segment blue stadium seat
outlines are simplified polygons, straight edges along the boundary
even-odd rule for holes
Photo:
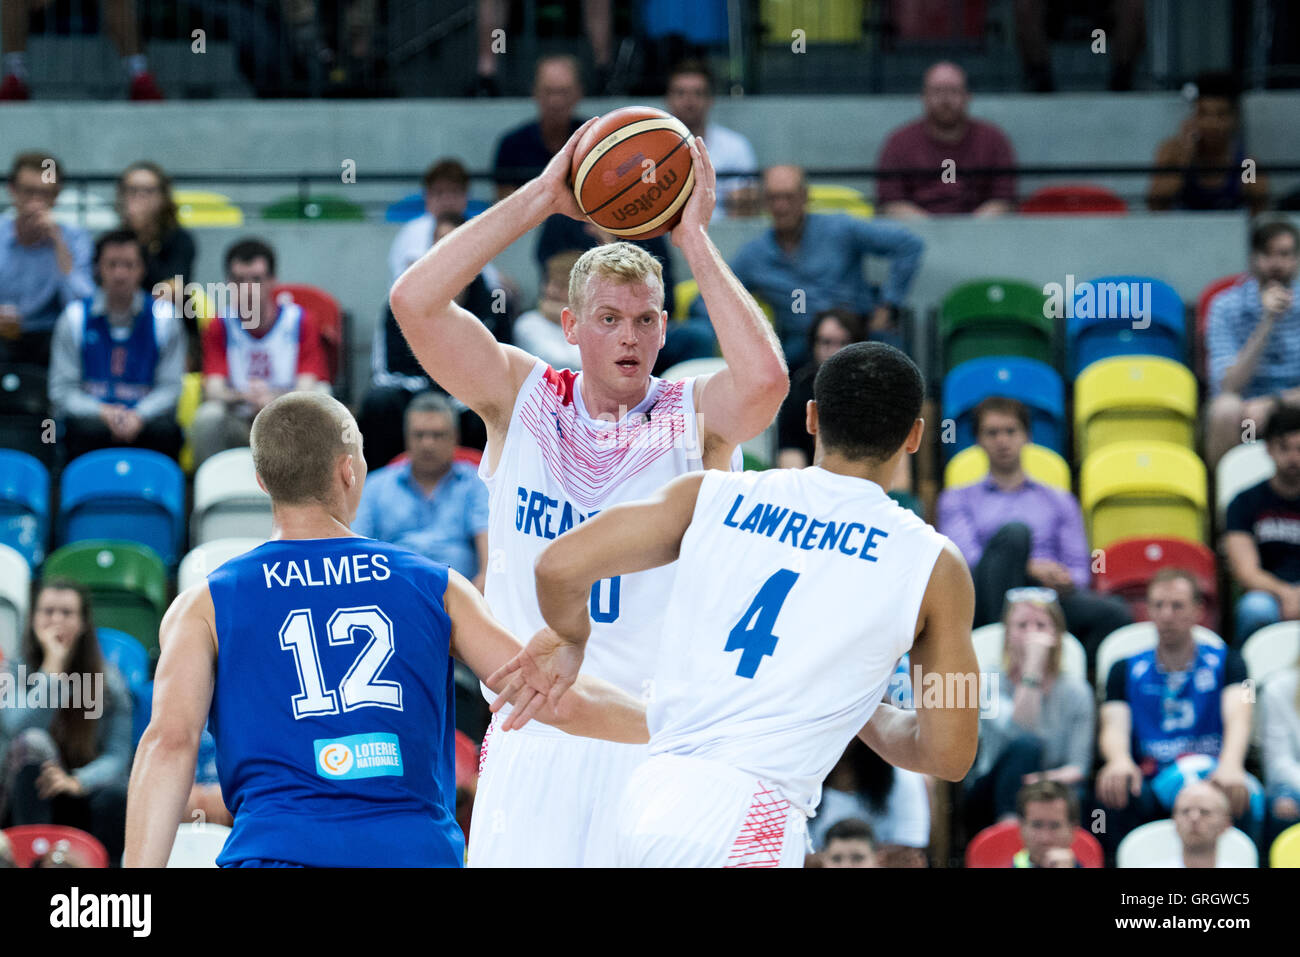
[[[72,461],[63,472],[59,516],[60,544],[90,539],[115,539],[140,543],[154,550],[168,567],[176,565],[184,523],[184,476],[176,462],[157,452],[133,449],[104,449],[85,454]]]
[[[388,205],[385,212],[385,221],[392,223],[406,223],[418,218],[426,212],[424,196],[422,192],[417,192],[408,195]],[[489,204],[481,200],[469,199],[464,215],[468,219],[488,208]]]
[[[149,679],[149,655],[145,648],[131,635],[113,628],[98,627],[96,633],[104,659],[115,666],[121,674],[133,698],[133,747],[138,741],[149,721],[151,706],[151,683]]]
[[[0,544],[8,545],[20,553],[34,571],[43,562],[48,535],[49,519],[49,493],[50,479],[47,469],[39,460],[25,453],[6,449],[0,451]]]
[[[975,444],[972,410],[985,398],[999,396],[1018,400],[1029,408],[1031,414],[1032,442],[1065,456],[1065,389],[1061,377],[1051,366],[1036,360],[1019,357],[987,357],[964,362],[948,373],[943,382],[943,419],[955,421],[955,442],[942,442],[945,459]]]
[[[1068,321],[1069,376],[1072,380],[1086,367],[1097,360],[1124,355],[1154,355],[1185,363],[1187,358],[1185,306],[1175,290],[1166,283],[1148,276],[1130,275],[1101,276],[1075,287],[1073,312]],[[1148,314],[1149,326],[1135,328],[1137,305]],[[1129,302],[1134,283],[1140,285],[1138,302]]]

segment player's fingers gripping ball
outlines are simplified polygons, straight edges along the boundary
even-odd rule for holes
[[[690,146],[693,137],[683,123],[667,113],[654,108],[638,106],[615,110],[594,123],[575,147],[571,169],[572,188],[579,207],[592,223],[622,239],[646,239],[668,233],[678,222],[695,183]]]

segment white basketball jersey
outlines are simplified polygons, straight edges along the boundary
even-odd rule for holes
[[[228,376],[233,387],[238,391],[246,390],[250,378],[264,379],[271,388],[282,391],[294,389],[297,382],[302,311],[297,304],[287,303],[279,307],[278,315],[270,331],[258,339],[244,329],[238,316],[222,316],[225,327]]]
[[[555,370],[540,360],[520,389],[496,471],[489,474],[489,455],[484,455],[479,473],[490,489],[489,560],[484,593],[495,616],[524,643],[544,625],[536,597],[534,562],[543,549],[559,535],[609,506],[649,497],[674,478],[703,467],[694,403],[695,378],[672,383],[652,377],[646,398],[619,422],[594,420],[587,414],[580,391],[581,373]],[[664,614],[675,571],[671,565],[626,576],[603,579],[593,587],[589,608],[593,624],[582,671],[607,680],[639,698],[646,693],[656,658]],[[534,721],[527,728],[557,732]]]
[[[870,719],[901,656],[911,649],[921,601],[946,538],[892,499],[876,483],[815,468],[734,474],[707,472],[678,558],[648,712],[651,755],[667,753],[716,760],[778,785],[791,803],[811,813],[819,802],[822,783],[855,733]]]

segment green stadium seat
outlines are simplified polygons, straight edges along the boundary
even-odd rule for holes
[[[315,195],[306,199],[296,196],[285,197],[270,204],[262,209],[262,218],[274,220],[364,221],[366,217],[364,209],[360,205],[338,197],[325,195]]]
[[[167,570],[159,556],[146,546],[131,542],[102,539],[77,542],[59,548],[47,558],[43,571],[43,578],[67,577],[84,584],[91,593],[94,618],[97,626],[117,629],[135,637],[155,659],[158,653],[158,629],[167,606],[168,592]]]
[[[1041,289],[1018,280],[994,278],[977,280],[961,284],[949,292],[940,305],[939,332],[944,368],[950,370],[971,359],[993,356],[1013,356],[1034,359],[1055,367],[1055,320],[1045,315],[1046,295]]]

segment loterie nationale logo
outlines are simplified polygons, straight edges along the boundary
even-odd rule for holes
[[[368,733],[330,739],[318,739],[313,742],[315,751],[317,772],[321,777],[338,780],[380,776],[401,776],[404,772],[398,736],[390,733]]]
[[[319,766],[326,774],[336,777],[344,775],[353,768],[355,761],[352,750],[346,745],[341,743],[331,743],[321,750],[319,756]]]

